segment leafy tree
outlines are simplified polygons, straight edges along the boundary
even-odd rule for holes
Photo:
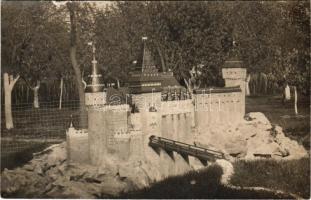
[[[53,77],[60,77],[64,74],[70,72],[63,66],[68,66],[68,62],[67,62],[69,55],[65,47],[68,42],[67,29],[63,9],[58,9],[50,2],[2,2],[2,27],[1,31],[2,35],[2,48],[6,50],[2,52],[2,70],[10,74],[19,74],[33,90],[34,94],[34,107],[39,108],[39,95],[38,91],[40,87],[40,82],[45,79],[49,79]],[[6,91],[11,95],[12,86]],[[6,104],[12,104],[9,99]]]
[[[95,15],[92,4],[81,2],[67,2],[66,6],[69,12],[70,24],[70,60],[72,65],[76,80],[76,84],[78,91],[79,96],[80,116],[80,123],[81,127],[86,127],[87,123],[85,104],[84,89],[83,79],[82,74],[82,70],[84,73],[84,68],[90,68],[88,64],[87,64],[90,57],[90,50],[87,45],[90,42],[94,40],[94,15]]]
[[[65,61],[65,55],[60,47],[63,43],[66,31],[66,27],[61,15],[50,2],[23,2],[13,3],[5,2],[3,5],[4,17],[3,21],[5,25],[2,29],[3,36],[2,45],[7,48],[3,55],[5,66],[10,66],[10,70],[18,72],[25,81],[27,82],[34,92],[34,107],[37,108],[39,107],[38,91],[40,86],[40,81],[47,77],[51,77],[56,74],[60,74],[64,63],[60,63],[58,60]],[[12,54],[11,58],[7,57]]]
[[[137,59],[139,55],[142,36],[147,36],[152,50],[158,66],[161,66],[162,71],[173,70],[180,81],[190,78],[190,71],[194,66],[203,65],[204,67],[203,74],[206,79],[202,79],[203,84],[210,84],[213,82],[208,80],[211,71],[216,71],[216,80],[220,78],[220,65],[224,60],[224,56],[228,50],[226,46],[228,35],[223,26],[219,26],[222,21],[220,13],[213,13],[213,10],[207,2],[123,2],[119,2],[109,8],[107,8],[105,12],[98,15],[95,26],[98,44],[102,52],[100,54],[105,71],[118,79],[124,79],[130,69],[132,61]]]

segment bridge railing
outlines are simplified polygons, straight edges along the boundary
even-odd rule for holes
[[[150,136],[150,138],[149,145],[155,147],[161,147],[165,149],[165,150],[174,151],[179,152],[177,153],[185,154],[197,157],[203,159],[213,159],[217,158],[221,159],[224,158],[224,154],[221,152],[201,147],[196,146],[173,140],[161,137],[159,137],[152,135],[154,136]]]

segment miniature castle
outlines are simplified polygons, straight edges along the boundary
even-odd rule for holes
[[[110,157],[121,161],[150,160],[150,162],[154,162],[156,155],[153,150],[148,145],[149,137],[152,135],[158,136],[190,144],[193,144],[197,135],[202,135],[211,125],[231,123],[237,123],[243,119],[245,112],[245,87],[246,69],[242,67],[242,62],[238,60],[233,59],[226,61],[222,73],[225,80],[225,88],[202,88],[194,90],[191,95],[186,88],[182,87],[174,77],[172,72],[159,72],[155,65],[150,51],[147,45],[147,41],[143,39],[142,56],[138,61],[135,70],[130,73],[127,88],[128,93],[124,96],[112,95],[107,95],[108,90],[104,87],[101,74],[98,73],[97,66],[97,62],[95,58],[95,49],[92,64],[92,73],[89,77],[89,81],[85,90],[85,95],[88,117],[88,130],[79,131],[71,127],[67,132],[68,153],[70,161],[77,162],[88,163],[97,166],[104,165],[104,158]],[[119,99],[118,104],[115,103],[114,99]]]

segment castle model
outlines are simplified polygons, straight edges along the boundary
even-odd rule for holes
[[[225,83],[225,88],[205,88],[195,89],[191,95],[174,77],[172,72],[159,72],[155,65],[146,41],[143,39],[142,56],[137,62],[135,70],[129,74],[128,82],[125,88],[115,89],[105,87],[102,81],[102,75],[98,73],[95,53],[92,63],[92,74],[85,90],[85,96],[88,119],[88,130],[76,130],[71,126],[67,132],[68,153],[70,162],[87,163],[96,166],[104,166],[108,158],[117,160],[117,163],[148,160],[155,165],[159,165],[156,160],[169,155],[168,151],[160,150],[160,153],[150,146],[150,136],[164,138],[169,140],[193,145],[197,136],[202,136],[209,127],[216,124],[237,123],[241,121],[245,113],[245,87],[246,69],[242,67],[242,61],[231,59],[226,61],[222,73]]]

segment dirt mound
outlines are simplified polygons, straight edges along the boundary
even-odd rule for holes
[[[307,151],[295,141],[285,136],[280,126],[272,126],[268,119],[267,119],[263,113],[255,112],[246,115],[245,120],[235,126],[230,125],[222,126],[216,125],[212,127],[204,133],[202,133],[197,137],[195,142],[199,146],[220,150],[221,150],[226,154],[235,157],[247,159],[265,158],[288,159],[298,159],[307,155]]]
[[[142,176],[146,176],[141,172],[139,166],[133,167],[136,180],[133,180],[134,175],[127,177],[120,175],[119,171],[112,168],[97,168],[93,166],[84,164],[67,164],[66,159],[66,143],[61,143],[63,144],[54,145],[35,155],[33,160],[22,167],[12,170],[5,169],[1,175],[1,192],[4,197],[19,197],[54,198],[98,198],[113,197],[121,193],[141,187],[148,184],[148,180],[142,183],[146,178],[143,179]],[[125,169],[122,171],[129,171]]]

